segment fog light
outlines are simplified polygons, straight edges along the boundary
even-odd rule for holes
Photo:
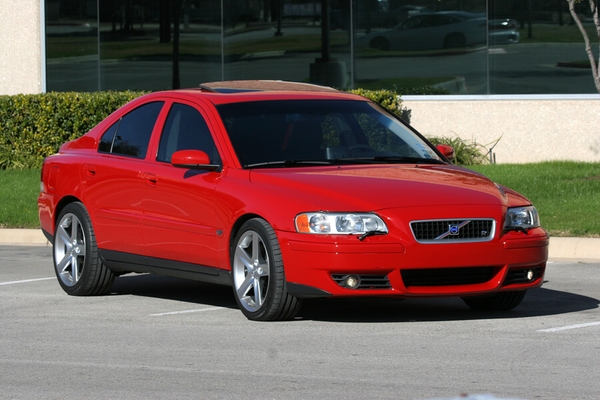
[[[530,281],[534,280],[535,276],[535,271],[531,269],[527,271],[526,276],[527,280]]]
[[[356,289],[360,284],[360,279],[358,276],[354,275],[350,275],[346,277],[344,282],[346,287],[352,289]]]

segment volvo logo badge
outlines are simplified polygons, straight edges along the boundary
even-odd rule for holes
[[[465,226],[471,222],[469,219],[458,224],[448,224],[448,229],[446,232],[439,236],[434,239],[435,240],[441,240],[446,238],[449,236],[458,236],[460,233],[460,229]]]
[[[454,236],[459,234],[460,227],[457,225],[452,224],[448,226],[448,232],[449,234]]]

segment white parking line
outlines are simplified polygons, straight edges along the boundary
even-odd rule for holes
[[[41,278],[24,280],[7,282],[0,282],[0,286],[5,285],[18,284],[23,283],[27,283],[41,281],[57,279],[54,277],[50,277],[52,278]]]
[[[171,312],[159,313],[154,314],[150,314],[150,316],[158,316],[173,315],[191,313],[209,311],[221,310],[224,308],[220,307],[214,307],[210,308],[196,309],[191,310],[187,310]]]
[[[539,332],[554,332],[566,330],[576,329],[583,328],[600,325],[600,321],[598,322],[593,322],[581,324],[572,325],[560,327],[537,330]]]

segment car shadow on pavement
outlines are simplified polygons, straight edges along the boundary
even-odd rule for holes
[[[600,300],[577,294],[544,288],[530,289],[523,301],[515,310],[500,312],[482,312],[474,311],[467,307],[460,298],[412,298],[408,299],[390,298],[329,298],[305,299],[296,321],[308,320],[336,322],[416,322],[462,320],[522,318],[563,314],[599,308]],[[157,275],[145,274],[131,274],[116,278],[109,295],[117,296],[130,295],[175,300],[183,302],[234,309],[238,309],[231,287]]]
[[[232,287],[206,283],[192,280],[175,278],[160,275],[146,274],[129,274],[116,278],[108,294],[113,296],[130,295],[175,300],[184,302],[235,309],[238,308],[234,298]]]
[[[379,298],[313,299],[305,301],[298,317],[302,319],[338,322],[415,322],[491,319],[522,318],[563,314],[599,308],[600,300],[589,297],[571,293],[542,288],[528,290],[524,300],[518,307],[510,311],[494,312],[473,311],[459,298],[413,298],[407,299]]]

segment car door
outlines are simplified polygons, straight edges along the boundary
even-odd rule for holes
[[[143,255],[143,239],[141,226],[143,182],[140,178],[140,173],[143,169],[151,135],[164,102],[154,101],[140,105],[119,118],[102,134],[96,156],[86,160],[83,166],[83,183],[85,197],[84,202],[89,206],[94,226],[98,248],[124,253]]]
[[[151,266],[157,268],[178,269],[190,272],[208,272],[200,266],[217,267],[216,243],[219,232],[216,227],[215,204],[215,189],[222,173],[174,167],[170,162],[174,151],[190,149],[201,150],[208,154],[213,164],[221,164],[221,159],[205,118],[197,105],[175,102],[171,106],[160,135],[155,160],[147,165],[144,174],[148,177],[145,185],[143,203],[143,226],[145,241],[145,252]]]

